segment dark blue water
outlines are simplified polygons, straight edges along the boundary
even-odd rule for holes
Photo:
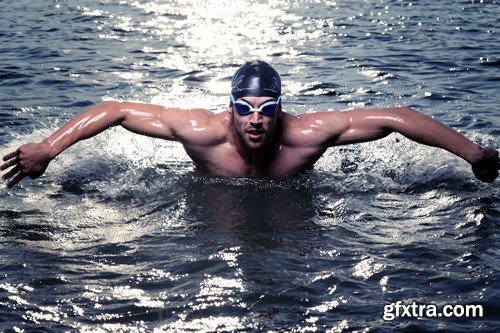
[[[24,181],[12,190],[0,189],[0,330],[8,332],[146,332],[181,331],[404,332],[494,332],[499,330],[499,182],[483,184],[474,179],[467,163],[443,151],[418,145],[396,135],[374,143],[330,149],[311,172],[288,181],[265,181],[211,177],[197,173],[179,144],[141,137],[116,128],[74,146],[54,160],[42,178]],[[410,105],[450,125],[477,143],[498,147],[500,123],[498,103],[500,73],[499,6],[496,1],[270,1],[3,1],[0,19],[0,152],[1,156],[29,141],[40,141],[77,113],[102,100],[133,100],[179,107],[204,107],[220,113],[228,103],[229,79],[236,68],[248,59],[258,58],[271,62],[283,76],[285,109],[293,114],[319,110]],[[394,302],[428,304],[483,305],[483,318],[396,318],[391,321],[382,320],[384,305]]]

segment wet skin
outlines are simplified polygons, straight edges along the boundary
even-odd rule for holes
[[[110,127],[119,125],[135,133],[180,142],[197,167],[205,171],[216,175],[236,177],[260,177],[281,178],[294,176],[311,167],[329,147],[376,140],[397,132],[416,142],[445,149],[462,158],[471,164],[475,176],[482,181],[491,182],[497,177],[499,165],[498,150],[481,147],[445,125],[410,108],[402,107],[379,109],[356,109],[339,112],[314,112],[295,116],[282,111],[280,107],[271,117],[255,111],[262,103],[273,99],[269,97],[249,97],[243,99],[254,107],[254,112],[244,116],[238,114],[231,105],[225,112],[215,114],[205,109],[188,109],[166,108],[157,105],[125,102],[114,102],[99,104],[76,116],[41,143],[29,143],[4,156],[0,170],[11,169],[2,176],[11,188],[25,177],[36,178],[43,174],[51,160],[78,141],[92,137]]]

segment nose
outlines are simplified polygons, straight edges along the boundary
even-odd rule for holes
[[[256,125],[258,124],[262,124],[262,116],[260,112],[255,111],[253,112],[252,112],[250,120],[251,123]]]

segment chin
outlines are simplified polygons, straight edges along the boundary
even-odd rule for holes
[[[265,146],[267,141],[265,137],[264,137],[259,140],[251,140],[247,138],[246,139],[246,144],[249,148],[254,149],[256,150]]]
[[[265,145],[265,143],[263,142],[247,141],[246,143],[247,147],[251,149],[252,150],[258,150],[264,147]]]

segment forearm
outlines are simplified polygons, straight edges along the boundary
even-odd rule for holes
[[[475,163],[481,154],[481,147],[451,128],[417,111],[410,108],[398,108],[391,112],[393,119],[390,119],[390,129],[403,135],[414,141],[431,146],[442,148],[462,158],[471,164]]]
[[[120,112],[119,103],[107,103],[99,104],[74,117],[50,136],[42,142],[48,149],[53,158],[67,148],[77,142],[94,136],[110,127],[118,124],[125,118],[125,114]]]
[[[419,143],[444,149],[462,158],[471,164],[475,177],[482,181],[489,182],[494,181],[498,175],[498,168],[500,164],[499,152],[494,149],[477,145],[453,129],[415,110],[405,107],[397,108],[375,109],[355,109],[337,113],[324,113],[320,116],[316,116],[313,120],[320,121],[323,126],[319,131],[321,139],[321,133],[328,133],[326,142],[330,146],[334,146],[364,142],[380,139],[394,132],[400,133],[410,139]]]
[[[170,127],[171,119],[166,109],[160,106],[127,102],[112,102],[97,105],[78,115],[70,120],[52,135],[40,143],[28,143],[3,157],[4,164],[0,165],[0,170],[12,169],[3,175],[2,179],[10,179],[7,186],[12,187],[26,176],[36,178],[43,174],[51,160],[70,146],[79,141],[94,136],[112,126],[119,125],[135,133],[168,139],[175,139],[173,132]]]

